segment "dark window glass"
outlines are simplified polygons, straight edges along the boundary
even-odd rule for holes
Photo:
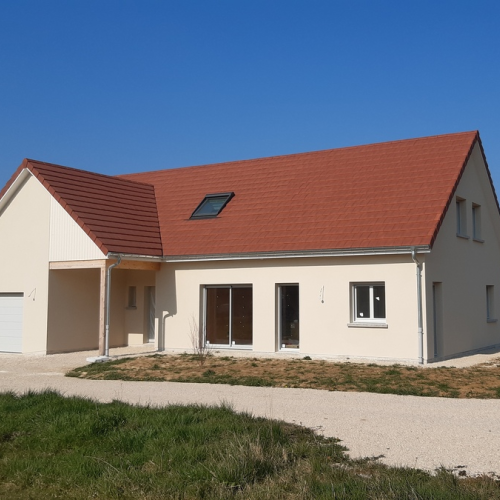
[[[231,341],[236,345],[252,345],[252,288],[232,288],[232,295]]]
[[[230,288],[207,288],[206,319],[206,339],[211,344],[229,344],[229,300]]]
[[[211,344],[215,344],[228,346],[233,345],[252,345],[253,335],[253,323],[252,314],[253,302],[252,287],[222,287],[220,288],[206,287],[206,340]]]
[[[356,317],[361,318],[370,319],[370,286],[356,286],[355,290],[356,296]]]
[[[377,286],[373,286],[373,299],[374,303],[373,307],[374,311],[374,318],[382,319],[386,317],[385,308],[385,285],[379,285]]]
[[[191,216],[191,218],[205,218],[216,217],[234,195],[234,193],[223,193],[219,194],[207,195],[204,199],[196,209]]]
[[[282,285],[280,289],[281,339],[281,348],[299,348],[299,285]]]

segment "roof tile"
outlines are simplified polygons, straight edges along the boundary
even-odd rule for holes
[[[41,162],[34,160],[25,160],[21,166],[30,170],[43,184],[101,249],[104,253],[113,252],[159,256],[163,255],[154,190],[153,186],[135,181],[108,176]]]
[[[432,245],[474,144],[480,141],[477,131],[299,154],[142,173],[113,177],[26,159],[0,194],[0,199],[22,169],[28,167],[104,252],[131,253],[158,256],[184,256],[281,251],[292,251]],[[190,220],[191,214],[206,194],[231,191],[236,194],[215,219]]]
[[[478,136],[477,132],[461,133],[276,157],[126,175],[120,178],[148,183],[155,187],[163,246],[166,255],[197,255],[273,251],[290,251],[398,246],[431,244],[467,158]],[[216,219],[189,221],[190,214],[207,193],[232,191],[236,194]]]

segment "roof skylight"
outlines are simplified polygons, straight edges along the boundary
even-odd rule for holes
[[[211,218],[216,218],[219,214],[234,195],[234,191],[225,193],[207,194],[200,204],[198,206],[193,213],[190,218],[192,219]]]

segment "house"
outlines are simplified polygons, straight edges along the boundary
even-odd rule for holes
[[[500,309],[500,210],[478,132],[460,133],[283,156],[133,174],[113,177],[26,159],[0,193],[0,352],[47,353],[95,349],[105,356],[109,347],[154,342],[156,349],[189,350],[197,340],[219,350],[248,350],[280,356],[291,352],[327,358],[350,357],[426,363],[500,346],[500,326],[496,318]]]

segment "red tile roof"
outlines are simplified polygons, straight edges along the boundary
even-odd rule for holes
[[[171,256],[179,256],[288,251],[301,251],[432,245],[435,236],[473,146],[479,138],[477,131],[299,154],[127,175],[122,178],[148,183],[155,187],[164,253]],[[232,191],[236,194],[216,219],[189,220],[190,215],[206,194]]]
[[[290,252],[420,246],[432,246],[474,144],[481,141],[477,132],[461,133],[330,150],[111,177],[25,159],[20,169],[28,167],[104,251],[147,255],[186,256],[274,252]],[[207,193],[235,192],[234,196],[216,219],[189,220],[190,216]]]
[[[154,190],[153,186],[130,180],[118,178],[27,159],[26,158],[4,189],[0,193],[0,199],[23,169],[29,169],[34,175],[85,231],[105,254],[111,252],[158,256],[163,255]]]

